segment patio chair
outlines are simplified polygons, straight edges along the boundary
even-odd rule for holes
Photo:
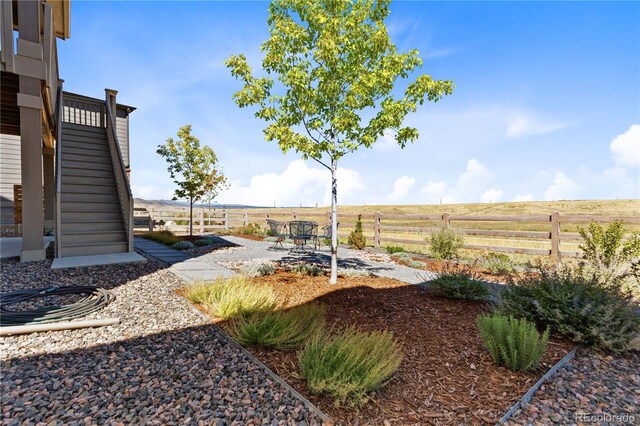
[[[269,249],[275,249],[279,246],[280,248],[284,249],[283,242],[287,235],[286,231],[287,225],[285,222],[281,222],[270,219],[267,219],[267,224],[270,230],[272,236],[276,238],[275,242],[273,244]]]
[[[322,239],[323,240],[330,240],[332,237],[332,226],[330,222],[328,225],[321,228],[321,233],[317,235],[315,239],[314,240],[314,249],[317,250],[320,248]],[[337,229],[338,228],[340,224],[338,221],[337,225]]]
[[[289,237],[294,241],[294,246],[291,251],[292,252],[299,251],[305,253],[308,241],[315,241],[317,237],[318,224],[316,222],[306,221],[297,221],[289,221]]]

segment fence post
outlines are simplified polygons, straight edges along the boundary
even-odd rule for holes
[[[451,225],[449,217],[450,216],[449,213],[443,213],[442,216],[443,226],[447,229],[449,229]]]
[[[293,220],[297,220],[296,213],[294,210],[292,213]]]
[[[243,225],[246,226],[248,225],[248,215],[247,211],[245,211],[243,217]]]
[[[556,262],[560,260],[560,212],[554,212],[550,215],[551,229],[550,237],[551,241],[551,256],[552,260]]]
[[[376,248],[380,248],[380,214],[377,210],[374,215],[374,247]]]
[[[225,229],[229,229],[229,223],[228,210],[224,208],[223,213],[224,227]]]
[[[203,206],[200,212],[200,220],[199,218],[200,226],[200,233],[203,234],[204,232],[204,208]]]

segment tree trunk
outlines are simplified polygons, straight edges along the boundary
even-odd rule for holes
[[[332,177],[331,198],[331,267],[330,284],[337,284],[337,248],[338,244],[337,227],[337,180],[336,176],[337,168],[337,160],[333,159],[331,161],[331,173]]]
[[[193,198],[190,198],[190,211],[189,230],[189,235],[192,236],[193,236]]]

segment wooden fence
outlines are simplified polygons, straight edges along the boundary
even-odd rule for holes
[[[378,248],[389,245],[428,246],[428,238],[436,229],[449,228],[465,236],[465,248],[498,252],[549,256],[554,259],[579,256],[580,252],[577,247],[582,238],[575,230],[578,225],[583,225],[593,221],[600,223],[609,223],[620,219],[625,225],[640,224],[640,216],[562,215],[558,212],[543,215],[497,216],[453,215],[446,213],[431,215],[409,214],[391,214],[376,212],[361,214],[364,234],[374,247]],[[320,212],[313,210],[274,211],[267,209],[210,209],[194,208],[194,232],[202,233],[212,230],[229,229],[253,223],[265,228],[267,219],[282,221],[297,220],[313,220],[324,226],[330,222],[330,211]],[[164,208],[145,211],[145,220],[136,220],[137,225],[152,228],[154,224],[172,222],[171,229],[189,230],[189,214],[187,208]],[[358,214],[339,214],[338,238],[346,238],[355,226]]]

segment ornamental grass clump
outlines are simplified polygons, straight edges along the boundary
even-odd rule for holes
[[[226,329],[237,342],[244,346],[258,346],[284,350],[300,348],[310,338],[321,331],[324,326],[324,308],[317,304],[306,304],[284,311],[280,311],[235,318],[230,321]]]
[[[245,263],[244,263],[240,269],[240,273],[248,277],[258,277],[271,275],[275,273],[275,266],[271,262],[265,261],[250,261]]]
[[[324,272],[322,268],[314,264],[300,263],[291,268],[292,271],[301,275],[308,276],[318,276],[323,275]]]
[[[623,350],[629,341],[640,332],[640,316],[632,302],[633,295],[623,290],[619,278],[602,275],[599,271],[588,271],[581,267],[571,268],[562,265],[558,267],[539,266],[536,274],[529,274],[510,284],[500,295],[500,310],[503,314],[526,318],[576,341],[602,349],[617,351]]]
[[[180,237],[175,236],[171,231],[167,230],[163,230],[161,231],[153,231],[145,232],[142,236],[143,238],[151,240],[170,246],[179,242],[182,241]]]
[[[546,347],[549,337],[548,327],[542,335],[538,332],[535,324],[526,320],[497,314],[482,315],[477,318],[477,324],[482,338],[495,364],[504,365],[514,371],[527,371],[537,367]]]
[[[171,248],[179,250],[186,250],[195,248],[197,246],[192,243],[188,241],[180,241],[170,246],[172,247]]]
[[[252,284],[244,277],[233,277],[225,280],[220,278],[212,282],[196,284],[186,289],[187,296],[192,302],[201,304],[210,314],[218,318],[225,319],[240,317],[246,317],[256,314],[272,312],[278,305],[276,296],[272,288],[268,286]]]
[[[485,299],[489,296],[490,292],[488,285],[481,281],[475,279],[466,273],[462,272],[448,272],[431,281],[429,286],[434,289],[443,296],[449,298],[476,300],[481,300]]]
[[[328,394],[335,398],[336,405],[347,402],[354,405],[360,405],[368,400],[367,393],[386,385],[402,361],[402,352],[392,333],[387,331],[361,332],[351,327],[342,333],[332,336],[325,333],[316,335],[309,340],[299,355],[299,364],[302,377],[306,380],[309,389],[315,394]]]

